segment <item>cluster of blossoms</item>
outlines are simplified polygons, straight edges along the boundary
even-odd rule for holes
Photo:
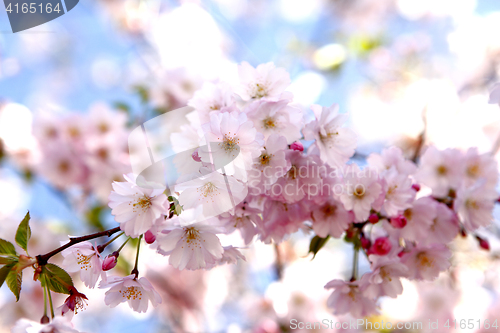
[[[254,68],[245,62],[238,67],[240,81],[233,85],[223,82],[205,83],[188,103],[194,109],[181,133],[173,133],[171,139],[174,151],[190,152],[175,156],[177,182],[170,188],[151,186],[132,175],[126,177],[127,182],[115,182],[109,200],[113,215],[127,236],[138,237],[144,234],[147,241],[161,254],[169,257],[169,263],[177,269],[208,269],[223,263],[234,263],[243,256],[236,247],[222,245],[218,235],[239,231],[246,245],[256,238],[265,243],[278,243],[299,230],[312,231],[319,237],[343,237],[368,258],[372,270],[359,278],[354,273],[351,281],[333,280],[324,287],[335,289],[327,302],[336,314],[350,313],[358,318],[374,313],[380,296],[397,297],[402,291],[401,279],[433,280],[450,266],[451,253],[447,246],[458,234],[474,233],[478,228],[488,226],[492,220],[492,211],[499,194],[495,190],[498,179],[497,164],[491,155],[481,154],[474,147],[465,152],[453,149],[440,151],[431,146],[426,149],[417,165],[404,157],[400,149],[393,147],[367,157],[368,165],[362,169],[349,161],[356,149],[356,135],[344,126],[348,116],[340,113],[336,105],[329,107],[311,106],[314,119],[307,121],[309,113],[292,103],[293,96],[286,89],[291,81],[286,71],[269,63]],[[476,235],[482,247],[487,247],[487,242]],[[117,296],[109,298],[109,305],[117,303]],[[193,146],[186,150],[186,142],[194,142]]]
[[[54,186],[59,189],[66,190],[77,185],[86,193],[95,193],[99,200],[105,202],[111,189],[110,184],[115,180],[123,180],[122,175],[130,171],[127,142],[128,131],[126,127],[127,116],[123,112],[114,111],[101,104],[96,104],[90,109],[88,114],[71,114],[62,118],[44,114],[36,119],[33,128],[33,132],[41,152],[41,160],[35,164],[36,171],[43,176]]]

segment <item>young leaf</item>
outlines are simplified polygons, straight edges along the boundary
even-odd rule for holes
[[[2,286],[9,273],[10,273],[14,265],[14,263],[3,266],[0,270],[0,287]]]
[[[310,243],[309,249],[309,253],[313,253],[313,258],[311,259],[314,259],[318,251],[325,245],[328,240],[330,236],[328,235],[327,237],[323,238],[316,236],[313,237]]]
[[[16,261],[18,261],[18,257],[17,256],[9,255],[4,255],[0,254],[0,265],[3,265],[15,262]]]
[[[15,240],[17,244],[27,252],[27,246],[28,242],[31,237],[31,230],[29,225],[30,217],[29,211],[21,222],[18,228],[15,236]]]
[[[16,251],[14,245],[8,241],[1,239],[0,240],[0,254],[15,255],[16,255]]]
[[[7,277],[6,281],[9,288],[15,296],[16,297],[16,301],[19,301],[22,282],[22,272],[17,273],[16,271],[10,271],[10,272]]]
[[[47,286],[54,292],[66,294],[70,294],[69,287],[74,285],[71,277],[65,270],[58,266],[50,263],[45,265],[43,270],[43,274],[45,274],[45,281],[47,282]]]

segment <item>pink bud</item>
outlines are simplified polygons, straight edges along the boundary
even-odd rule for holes
[[[147,244],[151,244],[155,242],[156,238],[156,237],[149,229],[144,235],[144,240],[145,240]]]
[[[390,219],[390,224],[395,228],[402,228],[406,226],[407,222],[407,220],[404,216],[400,215],[401,216],[394,217]]]
[[[412,187],[416,192],[420,191],[421,187],[419,184],[413,184]]]
[[[294,150],[303,151],[304,149],[303,145],[300,141],[296,141],[290,145],[290,149]]]
[[[371,214],[368,219],[369,222],[373,224],[375,224],[379,222],[379,216],[376,214]]]
[[[115,256],[111,255],[105,258],[102,265],[102,269],[103,271],[107,271],[115,267],[117,263],[117,259]]]
[[[485,250],[488,251],[490,250],[490,246],[488,241],[485,239],[481,238],[478,236],[476,236],[477,241],[478,239],[479,245],[480,247]]]
[[[200,158],[198,153],[198,149],[196,149],[192,154],[193,161],[194,159],[197,162],[201,162],[201,158]]]
[[[376,239],[372,247],[371,248],[371,252],[378,255],[384,255],[388,254],[391,250],[392,249],[392,245],[388,237],[381,237]]]
[[[361,243],[362,248],[365,249],[369,249],[371,246],[371,241],[368,239],[364,237],[361,237],[360,241]]]

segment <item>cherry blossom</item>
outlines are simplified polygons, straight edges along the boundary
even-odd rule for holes
[[[356,318],[362,318],[374,314],[376,311],[376,303],[365,295],[365,291],[368,285],[363,281],[355,281],[349,282],[341,280],[332,280],[325,285],[325,289],[335,289],[329,297],[327,301],[327,306],[333,309],[333,313],[337,315],[342,314],[349,313]]]
[[[115,216],[115,220],[120,223],[120,226],[127,236],[137,237],[150,229],[156,219],[160,217],[164,209],[163,205],[168,198],[163,193],[165,189],[157,188],[144,188],[137,185],[133,179],[134,175],[130,174],[125,176],[126,182],[116,182],[112,183],[113,189],[109,197],[109,207],[113,209],[111,213]]]
[[[260,64],[255,68],[246,62],[242,62],[238,67],[238,71],[240,82],[239,86],[235,87],[235,92],[245,101],[264,98],[269,99],[277,99],[281,94],[290,84],[290,77],[284,68],[275,68],[274,64],[270,62],[265,64]]]
[[[132,309],[137,312],[147,312],[149,301],[153,307],[155,307],[162,302],[160,295],[155,290],[151,284],[146,278],[142,277],[139,280],[134,274],[124,277],[109,277],[105,283],[100,284],[99,288],[110,288],[105,294],[105,298],[104,300],[105,304],[111,307],[116,307],[119,303],[127,302]]]
[[[361,278],[367,280],[367,286],[364,294],[373,299],[383,296],[388,296],[394,298],[403,292],[403,287],[399,278],[406,277],[408,270],[408,268],[400,262],[399,258],[371,255],[370,258],[372,272],[366,274]]]
[[[451,256],[451,253],[445,245],[441,244],[434,244],[429,246],[416,246],[409,252],[402,255],[401,260],[408,268],[408,276],[410,279],[425,280],[432,280],[438,277],[439,273],[447,269],[450,265],[449,260]]]
[[[62,265],[68,272],[80,272],[80,277],[86,286],[93,289],[98,280],[102,275],[102,262],[99,254],[95,246],[93,246],[90,242],[86,241],[74,245],[67,249],[61,252],[64,258]]]

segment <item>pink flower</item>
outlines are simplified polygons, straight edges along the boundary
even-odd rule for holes
[[[235,102],[235,101],[231,87],[226,83],[222,82],[215,84],[211,82],[205,82],[200,90],[196,91],[192,99],[188,101],[188,105],[194,107],[199,114],[201,122],[203,123],[209,120],[210,112],[219,111],[224,108],[232,106]]]
[[[434,146],[429,146],[421,158],[419,168],[415,176],[418,181],[428,186],[432,189],[434,197],[443,197],[448,195],[450,189],[457,190],[459,187],[462,181],[464,173],[464,163],[462,153],[455,149],[448,149],[441,151],[437,150]]]
[[[487,153],[483,154],[478,154],[478,148],[474,147],[468,149],[465,155],[465,186],[471,186],[475,184],[480,180],[485,180],[486,184],[485,185],[493,189],[495,189],[498,182],[499,175],[498,174],[498,167],[496,161],[492,155]]]
[[[169,255],[169,263],[175,268],[181,270],[185,269],[194,270],[209,266],[222,257],[224,251],[213,227],[197,223],[183,227],[177,227],[166,234],[162,235],[157,238],[158,246],[158,252],[165,255]]]
[[[372,253],[380,256],[384,256],[390,253],[390,252],[392,248],[392,244],[389,238],[385,237],[378,237],[374,242],[369,251],[369,253]]]
[[[248,202],[244,201],[237,206],[234,214],[225,213],[220,215],[219,219],[224,227],[228,233],[232,233],[234,230],[238,229],[244,241],[247,245],[252,241],[253,237],[257,234],[257,230],[256,225],[261,223],[261,218],[259,215],[261,211],[248,205]]]
[[[441,203],[436,203],[436,215],[431,224],[427,232],[425,237],[421,239],[423,243],[428,244],[436,243],[440,243],[445,244],[451,241],[458,235],[459,231],[459,225],[457,216],[455,212],[447,207],[446,205]]]
[[[324,238],[328,235],[339,239],[352,221],[352,216],[346,211],[341,203],[333,199],[330,199],[322,205],[313,209],[311,215],[313,222],[312,226],[315,233],[319,236]]]
[[[403,287],[399,278],[406,277],[408,270],[408,268],[400,262],[399,258],[371,255],[370,258],[372,262],[371,266],[372,272],[363,275],[362,279],[366,279],[368,286],[365,291],[365,295],[373,299],[383,296],[387,296],[395,298],[403,292]]]
[[[435,244],[428,246],[416,246],[409,252],[402,255],[401,260],[408,268],[408,276],[410,279],[425,280],[432,280],[438,277],[439,273],[449,268],[450,264],[449,260],[451,256],[450,250],[444,244]]]
[[[149,302],[155,307],[161,303],[161,297],[154,289],[150,282],[146,278],[142,277],[138,280],[133,274],[125,277],[111,277],[103,284],[98,287],[103,288],[110,288],[105,294],[105,304],[112,308],[126,301],[133,310],[140,313],[147,311]]]
[[[423,240],[427,237],[430,227],[433,223],[433,221],[436,216],[436,203],[431,197],[422,197],[415,201],[412,206],[404,211],[403,215],[406,219],[407,223],[405,227],[401,231],[400,236],[411,241],[418,241]]]
[[[86,241],[74,245],[61,252],[64,258],[62,265],[68,272],[80,272],[80,278],[88,288],[93,288],[102,274],[102,263],[98,251],[90,242]]]
[[[325,285],[325,289],[335,289],[329,297],[327,301],[327,306],[333,309],[333,313],[337,315],[349,313],[355,318],[362,318],[374,314],[376,311],[376,305],[375,301],[365,296],[364,292],[367,286],[364,281],[358,281],[348,282],[341,280],[332,280]]]
[[[242,62],[242,64],[238,66],[240,85],[235,89],[237,94],[240,95],[243,100],[247,101],[253,99],[258,99],[262,98],[271,99],[277,99],[281,94],[290,84],[290,77],[284,68],[275,68],[275,65],[271,62],[264,64],[260,64],[256,69],[246,62]]]
[[[294,142],[290,145],[290,149],[294,150],[303,151],[304,149],[303,145],[300,141],[296,141]]]
[[[285,100],[273,101],[262,101],[254,102],[245,109],[245,113],[247,114],[249,119],[253,121],[255,127],[259,132],[263,134],[266,140],[271,134],[278,134],[285,137],[288,144],[292,143],[293,141],[298,140],[301,136],[300,130],[303,124],[303,116],[302,112],[299,108],[288,105],[291,100],[283,99]]]
[[[281,242],[287,234],[291,234],[299,230],[303,226],[303,222],[307,217],[304,207],[299,204],[289,204],[278,201],[268,199],[264,205],[262,223],[259,225],[260,237],[263,242],[267,244],[273,241],[277,243]]]
[[[231,246],[226,246],[228,247],[223,247],[224,251],[222,257],[213,263],[208,265],[204,268],[206,269],[210,269],[214,267],[219,265],[230,264],[236,264],[239,258],[245,261],[246,261],[246,259],[244,255],[238,250],[238,248]]]
[[[356,136],[351,129],[340,127],[347,121],[348,115],[344,114],[339,114],[338,109],[338,105],[335,104],[328,108],[317,105],[312,105],[311,108],[315,114],[316,120],[308,123],[303,130],[305,140],[316,140],[309,148],[308,153],[312,154],[316,154],[320,156],[322,161],[336,167],[342,167],[354,154],[356,146]]]
[[[383,178],[385,181],[384,187],[385,195],[385,200],[383,205],[383,209],[388,216],[394,216],[398,214],[398,212],[402,211],[410,207],[415,197],[416,192],[413,190],[411,182],[407,175],[398,173],[395,167],[392,167],[383,174]]]
[[[275,134],[270,135],[265,144],[264,149],[261,154],[256,160],[251,171],[249,173],[248,178],[248,182],[250,186],[262,189],[266,188],[275,183],[278,179],[286,174],[289,170],[291,166],[290,161],[287,160],[285,152],[288,148],[285,137]]]
[[[71,323],[66,317],[56,316],[50,323],[46,324],[41,324],[25,319],[19,319],[11,330],[11,333],[80,333],[80,331],[76,330]]]
[[[367,220],[370,214],[370,210],[372,209],[372,204],[377,204],[377,200],[380,196],[382,192],[382,187],[375,172],[367,168],[361,171],[357,165],[353,164],[346,167],[344,182],[345,181],[344,189],[340,197],[341,200],[347,210],[353,210],[355,217],[355,221],[359,221],[359,222]],[[373,207],[376,210],[381,207]]]
[[[74,153],[64,145],[48,148],[44,153],[44,157],[40,165],[38,165],[38,171],[59,189],[66,189],[74,185],[81,184],[85,179],[88,170],[82,162],[78,155]]]
[[[80,311],[84,310],[87,305],[87,302],[88,298],[83,294],[78,292],[75,287],[70,287],[70,296],[66,298],[64,304],[60,307],[61,313],[63,316],[70,311],[76,314]]]
[[[454,207],[465,227],[469,231],[473,231],[482,226],[488,226],[493,219],[493,211],[498,194],[492,186],[483,181],[467,189],[462,188],[457,192],[457,196]]]
[[[416,171],[416,167],[414,163],[404,158],[403,153],[401,149],[397,147],[391,147],[383,150],[381,154],[377,154],[373,153],[368,156],[367,161],[369,165],[375,168],[380,172],[384,172],[394,167],[400,175],[401,174],[408,175],[412,174]]]
[[[112,208],[112,213],[126,235],[134,238],[144,233],[152,227],[154,221],[160,217],[164,211],[164,203],[167,199],[163,189],[157,188],[144,188],[137,185],[133,179],[133,174],[125,175],[126,182],[114,182],[112,185],[114,190],[109,197],[109,207]]]
[[[215,169],[219,169],[231,161],[236,171],[243,172],[245,178],[247,174],[243,171],[250,169],[254,159],[260,155],[261,148],[264,143],[262,134],[258,133],[254,127],[252,122],[248,120],[246,114],[234,111],[210,115],[210,122],[203,125],[207,140],[209,144],[210,152],[207,147],[200,149],[198,153],[204,163],[215,163]]]

